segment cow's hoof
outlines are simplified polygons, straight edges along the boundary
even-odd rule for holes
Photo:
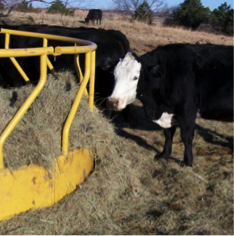
[[[167,164],[168,162],[168,160],[164,158],[159,158],[157,161],[162,164]]]
[[[158,154],[160,155],[156,155],[154,159],[154,161],[158,161],[159,163],[163,163],[164,164],[168,162],[168,159],[163,156],[164,155]]]
[[[160,159],[166,159],[164,160],[168,159],[168,157],[162,153],[158,153],[160,154],[156,154],[154,158],[154,161],[156,161]]]
[[[188,164],[183,161],[182,160],[180,164],[182,168],[183,167],[192,167],[192,165],[190,164]]]

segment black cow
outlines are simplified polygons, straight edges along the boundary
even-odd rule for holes
[[[95,92],[99,100],[107,99],[105,98],[110,95],[113,89],[114,82],[114,78],[112,72],[115,66],[118,62],[120,58],[123,58],[129,49],[129,43],[125,35],[120,32],[120,31],[81,27],[77,28],[70,28],[55,26],[47,26],[37,30],[38,33],[42,33],[58,35],[81,39],[88,40],[97,44],[96,57]],[[67,69],[75,72],[74,58],[73,55],[63,55],[56,58],[56,62],[52,56],[49,57],[56,71]],[[48,45],[53,47],[60,46],[68,46],[72,44],[50,40]],[[35,47],[40,44],[41,46],[41,40],[33,38],[28,41],[30,47]],[[80,60],[81,68],[84,68],[84,56],[80,54]],[[35,58],[35,60],[39,60],[39,58]]]
[[[0,58],[0,72],[2,76],[2,80],[0,86],[5,87],[3,88],[15,87],[19,87],[26,84],[25,83],[25,82],[18,71],[12,63],[9,58]],[[35,74],[35,70],[34,59],[30,57],[23,58],[19,57],[20,58],[15,58],[26,73],[32,82],[34,81],[38,81],[39,78],[38,73],[36,77]],[[27,37],[22,37],[11,35],[9,48],[13,49],[20,48],[26,48],[28,44],[29,38]],[[37,31],[42,25],[37,26],[31,25],[24,25],[20,26],[14,25],[5,25],[1,27],[3,28],[13,30],[17,30],[28,31],[37,32]],[[5,34],[0,34],[0,48],[4,48],[5,40]],[[42,42],[41,44],[37,46],[42,46]]]
[[[192,150],[192,143],[194,136],[194,131],[196,116],[198,115],[202,118],[223,121],[233,121],[233,46],[225,46],[208,44],[204,45],[180,44],[170,44],[172,45],[161,46],[150,52],[138,58],[135,54],[130,52],[126,54],[125,58],[118,63],[114,71],[115,79],[115,87],[112,94],[108,99],[108,105],[118,110],[122,109],[137,98],[143,103],[144,109],[148,118],[165,128],[164,133],[166,138],[164,148],[162,153],[154,159],[166,160],[171,153],[173,136],[178,125],[181,131],[181,137],[185,147],[184,156],[184,164],[187,166],[192,166],[193,159]]]
[[[89,21],[92,21],[92,25],[93,24],[95,23],[95,19],[97,24],[98,24],[98,20],[100,25],[101,25],[102,15],[102,11],[99,9],[90,9],[88,13],[86,18],[85,19],[85,23],[89,23]]]
[[[115,66],[118,62],[120,58],[124,58],[125,54],[129,51],[129,42],[124,34],[120,32],[120,31],[81,27],[77,28],[72,28],[56,26],[40,25],[23,25],[18,27],[6,26],[2,27],[18,30],[65,36],[70,37],[88,40],[97,44],[96,57],[95,89],[96,96],[95,99],[97,106],[102,102],[103,105],[107,103],[103,102],[112,92],[114,84],[114,77],[112,72]],[[25,83],[18,71],[13,66],[10,60],[7,58],[5,59],[0,59],[0,65],[4,70],[5,75],[8,75],[7,80],[3,81],[10,86],[20,86],[25,84]],[[24,58],[17,58],[17,60],[31,80],[37,82],[40,76],[39,57],[26,57]],[[54,56],[48,56],[56,71],[69,69],[74,72],[76,71],[74,63],[74,55],[60,55],[54,60]],[[42,40],[37,38],[20,37],[16,36],[11,38],[11,48],[42,47]],[[64,42],[49,40],[48,42],[48,46],[72,46],[72,44]],[[4,35],[0,35],[0,47],[4,48]],[[84,68],[84,55],[80,54],[81,68]]]

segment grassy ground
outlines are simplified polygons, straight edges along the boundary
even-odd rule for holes
[[[233,123],[226,123],[203,120],[197,120],[195,136],[193,144],[194,162],[194,168],[183,168],[180,164],[183,154],[183,145],[180,138],[179,130],[177,130],[174,138],[172,156],[167,164],[162,164],[153,161],[155,154],[162,151],[164,142],[163,130],[157,125],[146,119],[140,102],[136,101],[131,105],[132,119],[127,127],[119,114],[110,123],[96,108],[94,113],[90,113],[87,107],[87,101],[83,99],[71,131],[71,148],[84,146],[88,144],[95,150],[95,169],[82,185],[74,192],[50,208],[33,211],[18,215],[8,221],[0,222],[0,234],[145,234],[184,234],[188,235],[199,234],[233,235]],[[23,163],[37,162],[45,166],[49,165],[51,158],[57,156],[60,151],[61,128],[72,100],[78,88],[70,73],[61,73],[58,82],[49,77],[45,88],[18,126],[5,145],[6,164],[12,169]],[[165,28],[158,25],[150,26],[138,22],[130,23],[120,15],[104,15],[102,27],[120,30],[128,36],[132,50],[139,55],[151,50],[159,44],[182,42],[201,43],[232,44],[234,38],[200,32],[195,32],[177,28]],[[9,99],[12,91],[6,90],[0,90],[2,119],[0,123],[1,130],[20,105],[32,88],[26,87],[17,90],[20,98],[15,108],[9,108]],[[77,19],[69,21],[64,17],[60,17],[76,27],[83,26],[82,22],[83,16],[78,12]],[[41,22],[51,24],[55,24],[45,20],[50,17],[44,14],[43,16],[32,16],[36,23]],[[16,22],[27,19],[27,14],[22,15],[18,13],[9,19]],[[72,88],[71,92],[65,92],[65,82],[68,80],[72,82]],[[11,152],[16,153],[15,158],[18,162],[13,162]]]

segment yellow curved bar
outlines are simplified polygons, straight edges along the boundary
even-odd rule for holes
[[[89,53],[86,53],[85,62],[85,73],[84,78],[81,84],[78,92],[76,97],[74,101],[71,109],[67,119],[64,126],[63,130],[62,141],[62,150],[64,155],[67,156],[68,152],[68,145],[69,143],[68,136],[71,124],[73,120],[79,105],[81,99],[87,84],[90,77],[91,59],[91,52],[87,52]]]
[[[75,54],[74,56],[75,66],[76,72],[79,79],[80,84],[83,80],[83,74],[80,67],[79,58],[79,54]],[[86,88],[84,92],[84,93],[86,97],[88,97],[88,93]]]
[[[7,169],[0,170],[0,186],[1,190],[0,199],[0,220],[6,220],[17,214],[30,210],[50,206],[62,199],[62,198],[75,190],[77,186],[81,184],[91,171],[93,168],[93,155],[89,149],[78,149],[72,152],[69,152],[68,157],[62,155],[57,158],[54,163],[54,170],[49,170],[37,165],[23,166],[12,172]]]
[[[1,28],[0,33],[12,34],[14,35],[30,37],[41,38],[45,38],[48,40],[53,40],[62,41],[74,44],[75,43],[76,43],[80,46],[83,46],[80,48],[84,48],[81,50],[87,50],[83,52],[82,53],[94,50],[96,50],[97,46],[96,44],[87,40],[82,40],[80,39],[63,36],[54,35],[38,33],[28,32],[22,31],[12,30]],[[80,47],[79,46],[79,50],[77,47],[77,53],[81,53],[81,51],[79,51]]]
[[[22,106],[18,111],[13,118],[9,123],[3,132],[0,137],[0,169],[2,169],[4,168],[3,157],[3,145],[6,139],[10,134],[23,116],[30,106],[35,99],[38,95],[44,86],[46,81],[47,75],[47,65],[46,61],[47,57],[47,54],[43,54],[40,58],[40,66],[41,74],[40,79],[37,85],[33,91],[26,100]]]

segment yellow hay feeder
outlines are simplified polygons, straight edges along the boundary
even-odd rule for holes
[[[94,94],[95,64],[95,51],[97,47],[94,43],[84,40],[60,36],[19,31],[11,30],[1,29],[1,33],[5,33],[5,49],[0,49],[0,57],[9,57],[26,82],[29,79],[20,66],[15,58],[16,57],[40,56],[40,69],[41,73],[39,82],[33,91],[3,131],[0,137],[0,186],[1,190],[0,199],[0,221],[9,219],[15,215],[33,209],[51,206],[76,189],[77,186],[83,182],[93,168],[93,157],[92,153],[88,148],[84,150],[78,149],[68,153],[69,142],[68,138],[71,125],[79,105],[81,99],[84,92],[89,98],[89,107],[93,112]],[[3,144],[45,85],[47,74],[47,66],[53,71],[53,67],[47,56],[50,55],[58,56],[63,54],[74,54],[74,58],[77,66],[77,71],[80,75],[81,84],[63,129],[62,140],[62,155],[58,157],[54,163],[54,168],[49,170],[37,165],[23,166],[12,172],[4,168],[3,149]],[[9,49],[10,35],[14,35],[41,38],[43,39],[43,47],[39,48],[15,49]],[[66,47],[48,47],[48,40],[56,40],[74,43],[74,46]],[[85,53],[85,72],[83,77],[79,63],[79,53]],[[89,80],[89,93],[86,91],[86,86]]]

